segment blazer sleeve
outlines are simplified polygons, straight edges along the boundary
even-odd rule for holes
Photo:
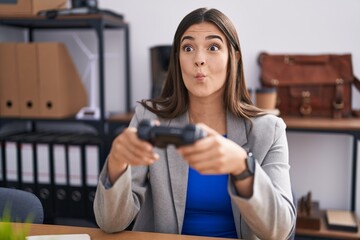
[[[238,208],[241,214],[237,220],[235,216],[235,221],[240,221],[240,225],[242,238],[249,239],[253,238],[254,234],[261,239],[288,239],[294,230],[296,218],[296,210],[293,203],[291,186],[289,172],[290,167],[289,162],[288,144],[285,130],[286,126],[282,119],[274,116],[263,116],[253,121],[253,127],[248,137],[248,141],[249,149],[254,155],[257,160],[255,170],[253,189],[253,195],[249,198],[243,198],[238,196],[230,180],[229,183],[229,192],[232,200]]]
[[[99,181],[96,192],[94,203],[94,210],[96,221],[100,228],[104,231],[109,233],[122,231],[128,227],[136,217],[144,200],[148,186],[148,181],[147,176],[148,170],[148,166],[142,166],[136,167],[136,170],[130,166],[125,171],[110,188],[105,188],[104,185],[108,177],[107,166],[107,161],[106,161],[100,174]],[[143,116],[144,108],[140,107],[137,107],[133,118],[131,121],[130,126],[137,126],[138,122]]]

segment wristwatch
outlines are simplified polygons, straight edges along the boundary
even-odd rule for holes
[[[242,180],[250,176],[253,176],[255,171],[255,159],[252,153],[250,152],[249,152],[246,159],[245,158],[246,164],[246,168],[244,171],[237,175],[231,175],[232,180],[235,181]]]

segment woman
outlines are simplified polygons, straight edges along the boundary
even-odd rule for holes
[[[133,230],[221,237],[253,239],[287,239],[294,230],[296,211],[292,201],[291,186],[289,174],[288,149],[284,122],[278,117],[266,114],[252,105],[246,89],[239,41],[234,26],[226,16],[218,10],[201,8],[189,13],[180,23],[174,37],[170,60],[169,71],[161,97],[150,100],[143,100],[136,108],[135,114],[128,128],[121,133],[113,142],[109,156],[101,174],[94,205],[94,209],[98,225],[106,232],[116,232],[124,230],[133,222]],[[193,144],[177,148],[170,146],[164,149],[157,148],[137,137],[137,125],[143,119],[157,120],[160,125],[182,127],[189,123],[197,124],[208,133],[206,137],[197,141]]]

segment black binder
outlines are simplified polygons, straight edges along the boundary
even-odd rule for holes
[[[52,146],[52,155],[54,174],[53,173],[54,181],[53,189],[54,193],[54,218],[61,217],[66,217],[71,216],[72,209],[69,208],[70,204],[68,203],[70,202],[68,182],[68,172],[67,149],[66,145],[69,141],[70,137],[66,135],[56,138]]]
[[[102,159],[104,148],[103,144],[100,138],[93,136],[88,136],[90,137],[85,137],[84,142],[84,166],[85,170],[84,175],[85,175],[86,197],[86,206],[87,218],[90,220],[95,220],[93,205],[94,200],[97,186],[99,177],[100,170],[102,166]]]
[[[36,194],[37,183],[36,172],[37,167],[36,162],[36,155],[34,146],[34,142],[35,142],[39,133],[27,133],[23,135],[14,136],[17,140],[18,156],[20,163],[20,189]]]
[[[37,176],[37,195],[42,203],[44,210],[44,223],[50,224],[54,222],[55,198],[54,173],[54,165],[53,158],[52,145],[60,135],[55,133],[45,135],[38,138],[36,144],[36,163],[38,167],[36,172]]]
[[[85,181],[84,147],[84,138],[81,134],[72,136],[67,145],[67,156],[69,169],[68,173],[69,181],[69,192],[70,196],[69,200],[69,207],[71,210],[71,217],[80,218],[86,218],[86,192]]]
[[[4,139],[5,137],[0,135],[0,187],[4,187],[6,186],[5,175],[5,160],[4,143]]]
[[[22,182],[21,173],[21,167],[20,150],[18,146],[18,142],[28,133],[21,133],[19,134],[11,135],[5,138],[3,143],[4,147],[4,161],[5,177],[6,187],[20,189],[21,187],[21,180]]]

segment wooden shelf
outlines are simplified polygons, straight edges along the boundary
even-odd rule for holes
[[[345,118],[341,119],[321,118],[309,118],[287,117],[283,117],[283,119],[289,129],[297,129],[320,130],[330,130],[337,131],[335,130],[346,131],[360,131],[360,118]]]
[[[328,229],[325,221],[324,216],[321,220],[320,230],[314,230],[308,229],[296,228],[296,236],[313,237],[331,238],[340,239],[344,239],[360,240],[360,231],[356,232],[357,233],[352,232],[333,230]]]

